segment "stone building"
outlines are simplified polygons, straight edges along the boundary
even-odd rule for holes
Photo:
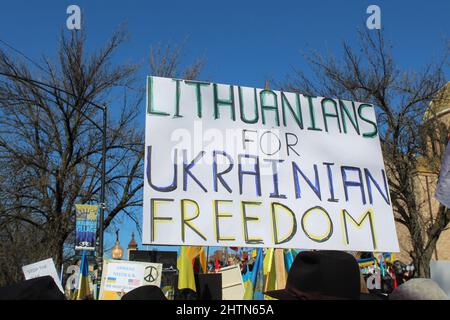
[[[438,211],[439,203],[434,197],[436,187],[439,173],[439,164],[431,164],[422,159],[418,159],[419,164],[416,171],[413,173],[415,180],[415,188],[418,193],[419,206],[425,220],[429,219],[433,219]],[[450,81],[442,89],[435,100],[431,102],[430,106],[424,117],[424,122],[434,117],[447,126],[447,135],[450,127]],[[409,233],[405,226],[397,223],[397,233],[401,251],[398,257],[401,261],[411,263],[411,258],[408,253],[411,249],[411,241]],[[450,226],[441,234],[435,250],[432,259],[439,260],[450,260]],[[444,146],[442,144],[429,142],[429,152],[439,156],[441,161],[444,153]]]

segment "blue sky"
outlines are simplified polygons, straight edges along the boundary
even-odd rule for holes
[[[148,70],[147,62],[150,47],[160,42],[165,43],[169,42],[180,43],[187,39],[185,63],[189,63],[197,57],[203,57],[207,60],[202,76],[213,82],[262,87],[266,79],[282,80],[295,67],[308,71],[300,52],[313,48],[322,52],[338,53],[343,40],[355,44],[357,28],[364,28],[367,17],[366,9],[371,3],[381,6],[381,22],[387,38],[391,43],[394,54],[401,66],[413,69],[420,68],[440,55],[444,45],[444,38],[450,35],[450,0],[372,1],[352,0],[342,1],[202,1],[83,1],[79,0],[63,1],[30,1],[16,0],[2,2],[0,14],[0,39],[6,41],[32,58],[37,60],[44,55],[55,58],[58,36],[65,31],[67,5],[75,4],[80,6],[89,49],[100,48],[121,23],[126,23],[130,36],[129,42],[118,51],[115,57],[117,62],[131,61],[144,63],[140,72],[143,86]],[[125,247],[129,240],[133,226],[127,223],[121,230],[121,243]],[[107,237],[107,246],[112,246],[114,229]]]

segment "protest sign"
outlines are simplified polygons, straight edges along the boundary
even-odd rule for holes
[[[59,276],[58,275],[52,258],[44,260],[31,264],[23,266],[22,269],[24,274],[25,280],[33,279],[38,277],[47,276],[51,276],[62,293],[64,293]]]
[[[145,169],[143,211],[143,244],[297,248],[392,252],[399,251],[386,174],[383,162],[374,105],[337,99],[305,96],[301,94],[167,78],[148,77],[145,144]]]
[[[162,264],[156,263],[137,262],[114,260],[105,260],[103,267],[103,272],[101,284],[100,295],[100,300],[120,300],[124,294],[138,287],[146,285],[154,285],[159,287],[161,283]]]
[[[220,269],[219,272],[222,276],[222,300],[242,300],[244,296],[245,289],[241,272],[239,265],[231,265],[233,266],[228,266]]]
[[[84,250],[95,251],[95,244],[97,224],[97,213],[100,206],[97,205],[76,204],[76,241],[75,250]]]

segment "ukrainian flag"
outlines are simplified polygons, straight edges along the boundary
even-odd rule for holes
[[[178,282],[178,289],[190,289],[196,292],[195,277],[194,278],[193,260],[197,257],[199,257],[201,267],[203,270],[203,272],[206,272],[206,256],[205,252],[204,247],[188,246],[182,246],[180,250],[180,255],[177,262],[177,267],[179,271]]]
[[[75,296],[76,300],[83,300],[90,296],[91,292],[90,291],[89,279],[88,262],[86,252],[87,251],[83,251],[82,256],[80,267],[80,275],[78,283],[77,291]]]
[[[260,247],[258,250],[257,256],[255,261],[251,273],[248,269],[243,278],[245,282],[244,285],[245,287],[244,300],[256,300],[262,298],[257,293],[255,289],[257,289],[257,281],[261,280],[262,274],[263,256],[263,252]]]

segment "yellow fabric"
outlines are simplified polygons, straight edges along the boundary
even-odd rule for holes
[[[264,259],[263,265],[264,281],[265,279],[264,286],[264,291],[268,291],[277,290],[277,282],[275,262],[274,255],[274,248],[269,248]],[[277,300],[273,298],[266,295],[264,295],[264,299],[267,300]]]
[[[199,257],[200,263],[203,273],[206,273],[207,271],[207,265],[206,256],[206,252],[204,247],[201,247],[201,249],[199,253]]]
[[[364,262],[359,263],[359,267],[361,268],[365,268],[370,266],[375,265],[375,260],[370,260],[372,261]]]
[[[78,290],[76,299],[79,300],[83,300],[90,295],[90,292],[89,281],[87,277],[83,277],[82,281],[80,284],[80,289]]]
[[[180,250],[180,255],[177,262],[177,267],[179,271],[178,282],[178,289],[190,289],[196,291],[194,272],[192,261],[198,256],[199,256],[201,266],[205,272],[206,268],[206,256],[205,252],[204,247],[190,246],[182,246]]]
[[[250,280],[250,279],[244,282],[244,290],[245,288],[243,300],[253,300],[254,291],[254,287]]]
[[[80,271],[80,276],[78,288],[75,293],[75,299],[78,300],[83,300],[87,298],[91,293],[90,289],[89,280],[88,276],[83,276],[81,272]]]
[[[265,277],[271,270],[273,258],[274,253],[274,249],[272,248],[268,248],[267,251],[263,261],[263,271]]]

